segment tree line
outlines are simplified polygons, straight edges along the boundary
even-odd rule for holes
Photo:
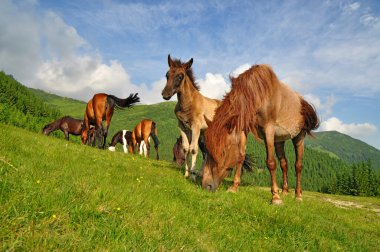
[[[12,125],[30,130],[34,132],[40,132],[43,126],[57,118],[62,114],[58,109],[51,108],[43,102],[40,98],[35,95],[26,87],[13,78],[13,76],[5,74],[3,71],[0,71],[0,122]]]

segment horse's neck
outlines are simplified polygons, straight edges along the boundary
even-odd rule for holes
[[[178,94],[177,92],[178,106],[178,110],[186,112],[192,109],[192,104],[194,101],[195,96],[196,96],[201,93],[199,93],[199,92],[194,86],[191,81],[187,76],[184,82],[180,92]]]

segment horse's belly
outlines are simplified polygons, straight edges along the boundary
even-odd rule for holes
[[[279,142],[291,139],[295,137],[299,134],[300,130],[301,129],[297,126],[289,127],[285,127],[281,125],[276,125],[275,128],[275,142]]]

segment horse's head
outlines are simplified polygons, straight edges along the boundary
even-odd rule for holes
[[[207,189],[213,192],[217,189],[220,184],[227,175],[230,174],[231,169],[239,163],[243,163],[245,155],[245,146],[246,136],[244,132],[241,132],[241,134],[236,134],[235,131],[228,133],[224,136],[225,140],[221,142],[217,148],[222,148],[216,151],[215,150],[215,146],[212,146],[212,142],[208,141],[207,136],[207,131],[210,129],[206,129],[206,145],[208,149],[206,156],[206,161],[204,162],[202,184],[202,189]]]
[[[182,144],[182,137],[179,137],[173,147],[173,161],[177,163],[181,167],[185,160],[185,155]]]
[[[191,68],[193,61],[192,57],[187,63],[182,63],[178,60],[174,60],[174,62],[171,58],[169,54],[168,56],[168,61],[169,69],[166,75],[167,81],[166,85],[162,92],[162,95],[163,99],[168,100],[175,94],[178,93],[187,75],[192,79],[193,78]]]
[[[49,125],[45,125],[42,130],[42,133],[45,135],[49,135],[51,132],[52,131],[51,124],[47,124]]]

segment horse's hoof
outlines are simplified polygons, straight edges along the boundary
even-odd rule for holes
[[[233,193],[237,193],[237,188],[231,187],[229,188],[228,188],[227,192]]]
[[[287,196],[289,192],[287,190],[283,190],[282,192],[282,196]]]
[[[272,204],[275,205],[282,205],[283,203],[281,199],[272,199]]]
[[[303,200],[303,198],[301,197],[297,197],[294,199],[298,202],[302,202]]]

